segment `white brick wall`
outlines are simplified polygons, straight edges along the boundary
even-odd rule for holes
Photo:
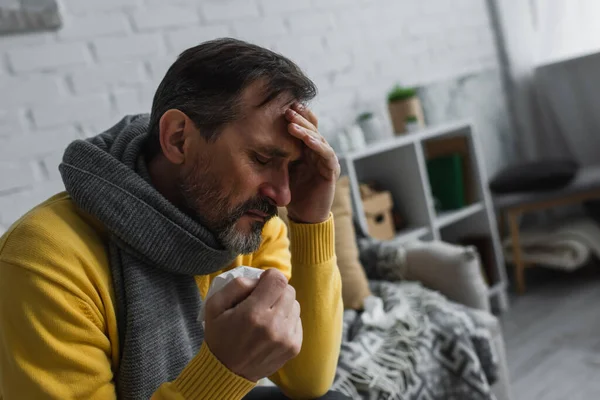
[[[180,26],[193,25],[198,24],[200,20],[198,10],[192,6],[186,7],[180,6],[178,7],[159,7],[142,9],[134,12],[132,16],[134,27],[140,30],[150,30],[164,28],[171,28]]]
[[[249,0],[210,0],[202,2],[200,9],[205,20],[209,23],[220,21],[233,23],[237,20],[252,17],[258,17],[260,14],[259,8],[255,1]]]
[[[62,95],[64,83],[59,77],[51,75],[39,75],[18,77],[8,76],[0,77],[0,93],[4,93],[0,98],[0,109],[7,109],[34,104],[47,104]]]
[[[21,133],[25,130],[25,119],[24,112],[21,110],[3,109],[5,110],[0,110],[0,137],[8,137],[13,135],[17,135]],[[0,179],[3,177],[0,175]]]
[[[69,14],[76,16],[83,14],[95,14],[100,11],[120,11],[143,6],[142,0],[92,0],[88,1],[74,0],[62,0],[64,7]]]
[[[31,162],[23,161],[17,161],[13,162],[9,161],[0,161],[0,172],[2,170],[3,178],[0,182],[0,192],[30,186],[36,181],[34,167]]]
[[[50,153],[56,152],[60,152],[72,141],[80,137],[79,131],[72,126],[67,125],[62,127],[50,130],[39,130],[34,133],[11,135],[13,136],[0,137],[0,160],[7,161],[31,160]]]
[[[258,0],[259,7],[264,15],[269,16],[285,14],[291,14],[300,12],[305,10],[309,10],[315,6],[310,1],[292,1],[270,0]],[[322,0],[317,3],[324,3]]]
[[[173,30],[166,33],[166,37],[170,52],[177,54],[181,53],[182,51],[199,43],[200,42],[219,37],[231,36],[230,26],[223,24],[214,24],[216,25],[204,26],[193,26],[188,28]],[[170,57],[170,64],[174,60]]]
[[[94,92],[103,92],[112,87],[135,86],[145,82],[147,78],[143,61],[138,60],[132,61],[122,61],[108,62],[67,72],[64,76],[71,81],[73,91],[77,94],[84,94]]]
[[[87,46],[83,43],[58,43],[27,47],[22,47],[8,50],[7,55],[10,65],[15,73],[19,74],[34,71],[54,71],[63,67],[74,65],[83,65],[88,64],[91,60]]]
[[[79,123],[100,118],[104,118],[108,120],[111,116],[111,107],[108,94],[101,93],[82,96],[78,96],[70,97],[42,105],[32,106],[32,116],[36,127],[41,128],[46,128],[64,125],[70,122],[75,123]]]
[[[131,28],[127,16],[122,13],[113,13],[111,14],[104,14],[101,19],[96,15],[81,16],[73,20],[58,32],[58,38],[62,41],[78,40],[82,39],[108,35],[124,35],[130,32]]]
[[[295,0],[172,0],[61,0],[64,24],[61,31],[0,37],[0,232],[31,207],[62,188],[57,168],[63,149],[69,141],[81,136],[94,134],[116,122],[122,114],[149,111],[154,90],[171,63],[182,50],[205,40],[223,36],[232,36],[252,41],[280,52],[297,61],[318,85],[320,93],[314,104],[328,136],[366,108],[382,109],[387,90],[398,82],[408,85],[417,85],[497,66],[493,35],[484,0]]]
[[[92,43],[96,55],[100,62],[125,60],[134,59],[146,56],[155,56],[163,53],[164,43],[162,36],[157,33],[146,34],[146,33],[122,37],[119,36],[95,39]]]

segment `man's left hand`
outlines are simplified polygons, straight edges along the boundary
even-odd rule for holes
[[[291,201],[287,208],[290,219],[299,223],[319,223],[328,219],[333,199],[336,182],[340,174],[340,166],[334,150],[322,136],[317,129],[318,121],[313,112],[299,103],[295,103],[286,111],[285,115],[288,122],[288,132],[304,143],[304,153],[301,162],[293,166],[290,170]]]

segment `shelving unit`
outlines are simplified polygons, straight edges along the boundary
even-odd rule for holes
[[[391,192],[396,207],[407,221],[407,227],[399,231],[393,240],[399,244],[415,240],[440,240],[457,243],[463,238],[470,235],[483,235],[491,239],[494,264],[491,268],[489,294],[494,306],[502,311],[508,308],[507,293],[507,277],[490,194],[481,153],[481,146],[474,127],[470,121],[459,121],[452,123],[428,128],[418,132],[395,137],[370,144],[362,149],[339,155],[342,173],[349,176],[354,211],[359,227],[366,234],[368,230],[359,190],[359,182],[376,181]],[[469,190],[469,202],[466,207],[456,210],[436,213],[426,165],[427,154],[440,141],[463,140],[469,159],[465,183]]]
[[[448,211],[437,214],[436,219],[434,222],[437,228],[443,228],[470,216],[478,213],[485,210],[485,206],[482,202],[478,202],[467,206],[461,209],[453,211]]]
[[[403,243],[418,239],[423,239],[427,237],[427,236],[431,234],[429,227],[407,227],[398,232],[393,240],[400,244]]]

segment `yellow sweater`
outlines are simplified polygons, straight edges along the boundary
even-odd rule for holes
[[[107,232],[97,220],[77,208],[66,193],[57,195],[40,205],[16,222],[0,240],[0,399],[116,399],[113,374],[119,363],[119,346],[114,294],[106,250]],[[278,268],[289,278],[297,293],[297,299],[301,305],[304,339],[301,353],[270,378],[291,398],[314,398],[324,394],[333,381],[341,339],[342,311],[341,284],[334,253],[333,222],[331,218],[322,224],[307,225],[290,223],[291,245],[288,239],[285,224],[277,217],[265,224],[262,247],[252,255],[240,256],[227,269],[245,265],[261,268]],[[211,352],[204,343],[199,352],[174,381],[161,384],[152,399],[242,399],[256,384],[230,372]],[[212,279],[222,271],[196,278],[201,295],[205,296]]]

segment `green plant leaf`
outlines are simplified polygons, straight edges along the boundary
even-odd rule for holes
[[[371,112],[363,112],[365,113],[361,113],[357,118],[357,120],[358,122],[363,121],[369,119],[373,117],[373,113]]]
[[[412,98],[417,95],[417,88],[408,88],[397,86],[388,93],[388,102],[400,101]]]

